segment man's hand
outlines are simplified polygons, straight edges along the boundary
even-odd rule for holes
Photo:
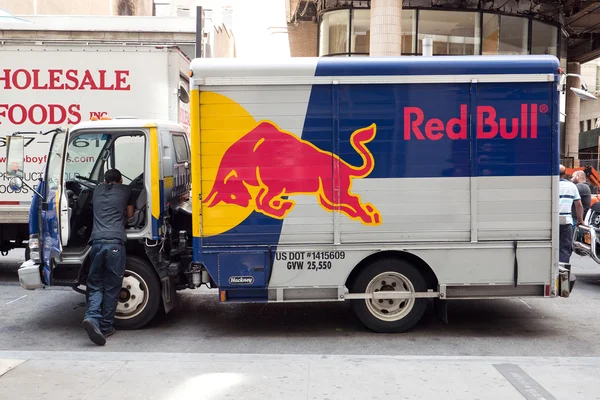
[[[134,213],[134,206],[132,205],[128,205],[127,208],[127,218],[129,219],[133,217]]]

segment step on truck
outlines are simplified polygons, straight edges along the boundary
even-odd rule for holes
[[[403,332],[419,322],[432,299],[442,317],[449,300],[527,297],[568,297],[575,281],[569,266],[558,263],[559,63],[554,56],[478,57],[296,58],[270,62],[229,59],[193,59],[190,68],[190,141],[179,124],[147,119],[117,119],[82,123],[54,134],[43,181],[37,186],[30,213],[31,259],[19,268],[19,280],[26,290],[53,285],[71,286],[82,293],[89,264],[90,198],[108,168],[121,169],[138,197],[135,218],[127,223],[127,265],[116,316],[118,328],[142,328],[160,311],[170,311],[177,304],[177,291],[205,286],[216,290],[219,302],[256,302],[265,303],[349,301],[357,318],[375,332]],[[11,135],[7,168],[14,187],[21,187],[23,144],[21,135]],[[94,144],[96,163],[86,171],[67,161],[81,152],[76,143],[82,139]]]
[[[0,136],[0,164],[2,168],[0,183],[0,251],[3,255],[15,248],[25,248],[28,260],[29,213],[33,193],[28,187],[34,187],[42,176],[47,160],[51,137],[43,134],[53,129],[95,119],[144,114],[149,117],[174,121],[187,127],[189,116],[189,59],[177,47],[128,46],[82,43],[56,44],[44,42],[39,43],[22,40],[19,44],[0,42],[0,57],[2,64],[0,71]],[[6,155],[6,144],[4,137],[17,131],[21,132],[25,138],[25,171],[23,179],[27,185],[18,190],[13,190],[9,184],[10,177],[4,174]],[[94,165],[95,160],[85,153],[84,148],[96,144],[78,139],[81,156],[72,158],[70,162],[79,164],[83,171]]]

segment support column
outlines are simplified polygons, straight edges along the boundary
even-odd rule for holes
[[[370,56],[401,56],[401,24],[402,0],[371,0],[370,21]]]
[[[579,77],[568,77],[566,83],[566,105],[565,110],[566,114],[565,121],[565,142],[564,155],[567,157],[574,157],[574,167],[579,167],[579,144],[580,122],[580,99],[574,92],[570,90],[571,87],[580,88],[581,84]],[[580,74],[580,64],[577,62],[571,62],[567,64],[567,73]]]

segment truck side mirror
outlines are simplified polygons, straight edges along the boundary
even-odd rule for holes
[[[24,176],[24,140],[23,136],[17,135],[7,136],[7,146],[6,171],[6,175],[22,179]]]
[[[24,184],[23,180],[19,177],[15,177],[17,176],[13,177],[9,180],[9,188],[14,191],[18,191],[22,189],[24,185]]]

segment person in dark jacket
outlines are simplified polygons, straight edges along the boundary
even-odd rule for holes
[[[105,172],[105,183],[100,184],[95,188],[92,201],[94,213],[92,233],[89,242],[91,246],[91,265],[87,280],[87,290],[88,308],[83,321],[83,326],[92,342],[98,345],[104,345],[107,337],[114,333],[113,321],[122,285],[126,262],[126,250],[125,246],[127,238],[125,228],[126,220],[133,216],[134,204],[130,187],[122,184],[122,177],[120,171],[116,169],[112,169]]]
[[[591,199],[591,188],[587,182],[585,172],[580,170],[574,172],[571,180],[576,186],[580,195],[583,208],[583,217],[584,219],[590,207]],[[572,214],[574,218],[574,224],[575,226],[576,210],[574,204],[572,207]]]

